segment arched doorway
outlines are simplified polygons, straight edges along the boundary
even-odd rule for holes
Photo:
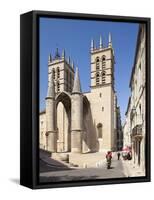
[[[103,150],[103,127],[102,123],[98,123],[97,126],[97,130],[98,144],[99,145],[98,148],[99,152],[102,152]]]
[[[102,130],[102,125],[103,124],[99,123],[97,125],[98,139],[102,139],[103,135]]]
[[[82,152],[84,153],[91,152],[95,152],[96,150],[96,133],[93,122],[91,110],[89,101],[87,97],[85,96],[83,96],[83,135],[82,140],[83,138],[82,143]]]
[[[57,136],[57,152],[69,152],[71,149],[71,113],[71,99],[70,95],[66,92],[65,91],[57,95],[56,100],[56,118]]]

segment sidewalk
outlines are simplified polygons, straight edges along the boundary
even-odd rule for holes
[[[122,160],[123,166],[124,168],[124,172],[127,177],[134,177],[141,176],[145,176],[145,172],[142,171],[141,168],[140,168],[136,166],[132,163],[132,160],[128,161],[130,160]]]

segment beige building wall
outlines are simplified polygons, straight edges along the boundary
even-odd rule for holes
[[[139,40],[137,45],[138,45],[136,57],[136,62],[134,70],[134,72],[132,75],[131,85],[132,97],[132,107],[136,109],[135,110],[134,116],[132,120],[132,130],[135,126],[140,125],[142,128],[142,133],[140,133],[142,138],[140,141],[134,141],[134,146],[135,152],[134,159],[134,163],[138,165],[143,169],[145,168],[145,122],[145,29],[144,25],[140,25],[139,32],[138,40]]]
[[[117,151],[117,130],[118,132],[117,127],[117,116],[118,118],[117,111],[117,97],[115,92],[114,97],[114,138],[113,136],[114,144],[114,150]]]
[[[126,113],[125,114],[125,121],[123,127],[123,132],[124,138],[123,142],[124,140],[124,144],[123,146],[125,147],[130,146],[132,145],[131,138],[131,123],[130,119],[131,105],[131,98],[129,98],[129,100]]]
[[[146,143],[145,139],[146,135],[145,124],[146,117],[145,116],[146,98],[145,93],[146,95],[145,86],[145,78],[146,62],[145,53],[146,55],[145,42],[146,34],[145,29],[145,25],[141,24],[139,27],[137,42],[136,47],[136,51],[135,58],[130,81],[131,95],[130,103],[128,111],[126,117],[124,129],[124,133],[126,142],[127,142],[126,138],[127,134],[131,135],[131,139],[133,154],[133,163],[136,167],[140,167],[144,172],[145,170],[145,147]]]
[[[110,86],[106,86],[108,87],[97,88],[99,89],[93,89],[91,93],[86,93],[84,94],[88,99],[90,103],[90,107],[92,116],[93,127],[94,125],[96,132],[96,136],[94,133],[95,141],[97,138],[97,146],[101,146],[101,148],[98,148],[100,152],[101,151],[111,150],[114,146],[113,142],[114,134],[114,128],[112,125],[114,124],[113,113],[112,111],[114,110],[113,102],[111,100],[113,94],[112,93],[112,87]],[[100,124],[102,124],[102,137],[99,137],[98,131],[99,133],[99,129],[97,126]]]
[[[46,150],[46,115],[45,111],[44,111],[40,113],[40,118],[39,122],[40,120],[39,127],[39,134],[40,148]]]

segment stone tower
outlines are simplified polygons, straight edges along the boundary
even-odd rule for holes
[[[114,51],[112,47],[112,40],[111,35],[109,32],[109,37],[108,44],[106,45],[104,44],[101,36],[100,35],[99,47],[95,47],[94,40],[91,41],[91,52],[90,50],[91,58],[91,98],[90,95],[89,94],[89,99],[91,102],[91,107],[96,107],[95,108],[95,110],[92,108],[92,113],[94,117],[94,122],[96,127],[98,140],[97,139],[97,144],[99,151],[103,151],[103,149],[109,150],[113,150],[114,148],[114,122],[114,93],[115,95],[114,86]]]
[[[93,89],[103,87],[110,84],[113,88],[114,90],[114,52],[112,46],[112,42],[111,35],[109,32],[109,40],[108,45],[109,46],[105,47],[102,41],[102,37],[100,35],[100,40],[99,47],[97,48],[95,47],[94,40],[91,41],[91,89]]]
[[[58,51],[58,49],[57,47],[55,54],[56,55],[52,58],[51,54],[49,55],[48,64],[48,81],[49,79],[50,72],[51,74],[52,72],[55,85],[55,90],[56,94],[61,92],[64,91],[70,92],[72,91],[72,87],[74,80],[74,63],[70,61],[70,57],[69,56],[67,60],[65,57],[65,50],[63,50],[62,55],[61,57]]]
[[[61,95],[60,99],[57,103],[57,99],[55,105],[56,113],[54,116],[56,122],[55,127],[56,125],[56,151],[59,152],[65,152],[69,150],[70,148],[69,144],[70,132],[70,123],[69,121],[70,117],[67,111],[66,112],[67,101],[64,102],[63,99],[62,93],[66,93],[70,95],[71,94],[74,80],[74,65],[73,61],[72,64],[69,56],[66,60],[65,51],[64,49],[61,56],[59,52],[57,47],[54,57],[52,57],[50,53],[48,63],[48,81],[50,78],[50,74],[52,74],[54,83],[55,91],[55,99],[60,95]],[[47,108],[46,106],[46,110],[48,110]]]

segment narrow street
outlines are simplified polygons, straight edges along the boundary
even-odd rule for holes
[[[115,155],[112,160],[111,169],[107,169],[106,166],[106,161],[104,160],[103,164],[97,168],[85,168],[81,169],[77,168],[69,168],[64,165],[61,163],[52,159],[50,159],[50,165],[49,163],[45,165],[46,164],[42,162],[44,161],[40,161],[41,165],[40,176],[40,182],[51,182],[66,181],[81,180],[100,179],[119,178],[123,177],[127,177],[127,175],[124,162],[121,160],[117,160],[117,158]],[[44,167],[44,170],[47,166],[47,171],[43,170]],[[53,166],[52,164],[53,162]]]

